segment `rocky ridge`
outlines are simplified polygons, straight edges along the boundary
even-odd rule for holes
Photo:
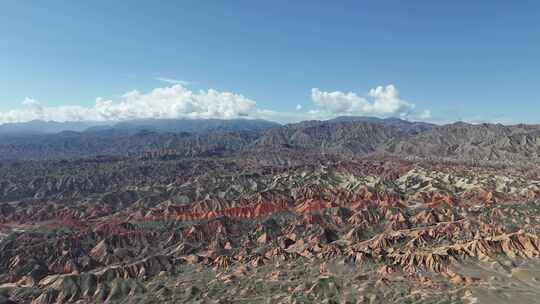
[[[66,190],[66,201],[59,200],[56,192],[49,192],[38,198],[31,192],[20,200],[1,203],[0,280],[0,295],[17,303],[80,303],[137,301],[142,302],[207,302],[243,299],[247,302],[262,302],[267,296],[257,280],[277,282],[271,294],[274,303],[295,303],[329,301],[343,302],[410,301],[427,304],[435,296],[444,294],[448,301],[460,303],[495,283],[480,275],[472,275],[463,266],[471,264],[503,274],[520,265],[524,269],[540,255],[538,203],[540,179],[531,179],[531,172],[454,166],[424,165],[398,160],[370,160],[309,165],[275,171],[262,169],[225,174],[210,172],[180,177],[144,186],[119,186],[104,193],[91,189],[84,195],[75,195]]]

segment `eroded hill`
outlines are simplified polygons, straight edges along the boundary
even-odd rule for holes
[[[0,216],[0,296],[16,303],[180,303],[386,303],[485,303],[506,303],[519,299],[525,303],[534,302],[538,295],[537,280],[540,251],[538,233],[540,217],[540,179],[536,170],[417,163],[394,159],[377,158],[352,161],[330,161],[286,167],[257,166],[243,160],[160,160],[137,164],[115,159],[83,162],[4,164],[19,167],[18,172],[33,172],[34,179],[27,174],[3,176]]]
[[[309,122],[269,128],[218,132],[176,133],[139,130],[132,133],[99,130],[86,133],[66,132],[29,141],[27,136],[0,143],[4,160],[0,162],[0,303],[406,303],[537,303],[540,291],[540,236],[540,171],[537,166],[538,126],[466,125],[437,126],[396,121],[343,118],[325,122]]]

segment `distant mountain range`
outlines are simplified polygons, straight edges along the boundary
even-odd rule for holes
[[[135,133],[143,130],[147,131],[176,133],[185,132],[194,133],[225,132],[263,130],[281,126],[281,124],[269,121],[257,119],[233,119],[229,120],[217,119],[140,119],[118,122],[100,122],[96,121],[62,122],[37,120],[21,123],[8,123],[0,125],[0,136],[40,135],[45,134],[53,134],[60,133],[64,131],[81,132],[96,132],[108,130],[124,131],[130,133]],[[424,131],[429,130],[437,125],[423,122],[413,122],[396,118],[382,118],[359,116],[342,116],[326,121],[327,123],[348,122],[364,122],[381,124],[387,126],[394,126],[413,133],[420,133]]]
[[[474,125],[461,122],[442,126],[420,122],[412,122],[394,118],[383,119],[370,117],[339,117],[328,121],[306,121],[294,124],[282,125],[270,121],[241,119],[231,120],[204,119],[156,120],[140,120],[123,122],[110,125],[89,123],[61,123],[36,121],[24,124],[11,124],[0,126],[0,159],[45,159],[84,158],[107,155],[146,155],[182,158],[191,157],[254,157],[285,160],[305,158],[310,155],[330,155],[340,158],[355,158],[379,154],[418,159],[466,162],[528,163],[540,161],[540,125],[522,125],[506,126],[498,124],[486,124]]]
[[[392,117],[390,118],[364,117],[366,116],[341,116],[336,118],[329,120],[329,122],[366,122],[371,123],[382,124],[386,126],[392,126],[397,128],[408,133],[415,134],[421,133],[432,129],[437,126],[434,124],[424,122],[410,121]]]
[[[262,120],[236,119],[229,120],[211,119],[148,119],[144,120],[134,120],[119,122],[96,122],[92,121],[84,122],[61,122],[36,120],[24,123],[9,123],[0,125],[0,136],[11,136],[32,135],[55,134],[66,131],[81,132],[121,131],[132,134],[143,130],[147,131],[179,133],[180,132],[200,133],[217,132],[226,132],[252,130],[261,130],[281,125],[273,122]]]
[[[49,121],[35,120],[30,122],[20,123],[8,123],[0,125],[0,136],[16,136],[25,135],[48,134],[52,134],[59,133],[63,131],[72,131],[81,132],[93,127],[106,125],[108,123],[98,122],[61,122]]]

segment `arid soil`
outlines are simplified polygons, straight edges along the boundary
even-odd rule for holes
[[[135,165],[123,159],[76,161],[60,163],[26,163],[18,172],[35,172],[34,178],[15,174],[5,175],[0,187],[3,201],[0,205],[0,303],[494,303],[534,303],[540,301],[540,239],[540,179],[533,168],[494,167],[405,161],[398,158],[369,158],[349,161],[314,161],[310,164],[281,167],[256,166],[244,159],[149,160]],[[51,172],[55,170],[54,177],[35,178],[40,170]]]
[[[471,125],[462,123],[440,126],[393,119],[341,118],[329,121],[311,121],[282,126],[261,121],[155,121],[151,131],[131,126],[81,132],[3,137],[0,144],[0,303],[389,303],[540,303],[540,137],[540,125]]]

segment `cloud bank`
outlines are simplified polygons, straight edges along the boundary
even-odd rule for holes
[[[135,119],[211,118],[219,118],[228,119],[249,116],[254,110],[257,103],[241,95],[230,92],[222,92],[210,89],[206,91],[193,92],[180,84],[176,84],[169,87],[157,88],[147,93],[136,91],[129,92],[123,95],[119,101],[100,98],[96,99],[95,105],[89,107],[77,106],[69,106],[47,107],[35,100],[30,98],[25,99],[22,109],[5,112],[0,112],[0,123],[21,122],[33,120],[50,120],[62,122],[69,121],[117,121]]]
[[[381,86],[370,90],[367,97],[362,97],[352,92],[345,93],[340,91],[328,92],[322,91],[317,88],[313,88],[311,94],[312,101],[318,107],[318,111],[333,115],[366,115],[389,116],[396,116],[405,117],[411,114],[416,106],[401,99],[398,91],[392,84],[385,87]]]
[[[428,109],[422,112],[415,112],[415,106],[401,98],[398,90],[392,85],[382,86],[372,89],[363,97],[356,93],[336,91],[326,92],[314,87],[311,91],[312,106],[305,110],[303,105],[297,105],[294,112],[280,112],[258,107],[256,102],[240,94],[229,92],[224,92],[211,89],[207,90],[193,91],[178,81],[168,79],[163,81],[171,83],[170,86],[155,89],[146,93],[132,91],[124,94],[117,100],[97,98],[94,105],[88,106],[71,105],[51,107],[45,106],[34,99],[28,97],[23,101],[21,109],[4,112],[0,112],[0,124],[5,123],[24,122],[35,120],[56,121],[60,122],[73,121],[119,121],[137,119],[213,118],[223,119],[246,118],[257,118],[283,122],[294,122],[310,119],[327,119],[342,115],[365,115],[385,117],[392,116],[425,120],[430,118],[431,114]]]

